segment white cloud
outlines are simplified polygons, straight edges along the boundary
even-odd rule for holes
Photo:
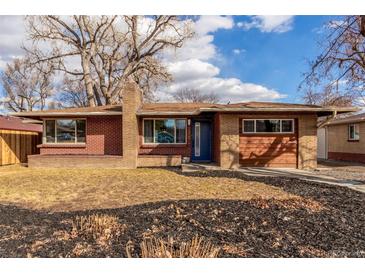
[[[237,26],[246,30],[253,29],[251,28],[256,28],[260,30],[262,32],[274,32],[281,33],[289,31],[293,28],[294,16],[275,16],[277,15],[270,16],[266,15],[260,16],[262,15],[258,16],[253,16],[251,17],[251,21],[247,22],[239,22],[238,21]]]
[[[208,33],[217,31],[219,29],[230,29],[234,26],[234,22],[231,16],[201,16],[199,19],[195,24],[195,29],[196,33],[201,34],[206,34]]]
[[[165,58],[169,60],[178,60],[178,61],[191,59],[195,59],[206,60],[213,59],[218,57],[218,55],[216,47],[213,43],[214,37],[213,33],[221,29],[230,29],[234,27],[234,21],[232,17],[224,16],[200,16],[199,19],[192,23],[192,27],[195,32],[195,36],[191,39],[185,42],[184,46],[182,48],[175,51],[171,50],[166,51]]]
[[[202,36],[197,36],[186,42],[182,48],[177,50],[170,50],[166,51],[165,58],[171,60],[181,60],[196,59],[207,60],[215,58],[217,55],[217,51],[216,47],[213,43],[214,37],[213,35],[204,35]]]
[[[244,49],[236,49],[238,48],[234,49],[233,50],[232,52],[236,55],[242,54],[243,53],[247,51]]]
[[[191,60],[182,61],[171,63],[168,66],[169,71],[173,74],[174,80],[178,82],[182,82],[189,81],[197,79],[214,77],[219,74],[220,70],[216,67],[209,63],[196,59],[189,59]]]
[[[21,48],[25,38],[25,28],[23,18],[23,16],[0,16],[0,69],[4,68],[7,62],[8,62],[14,58],[23,55],[23,51]]]
[[[194,59],[195,60],[180,61],[175,63],[171,63],[168,67],[174,78],[173,83],[159,90],[157,94],[161,101],[168,101],[172,100],[172,95],[178,90],[186,88],[193,88],[197,89],[203,93],[216,93],[220,98],[220,102],[235,102],[255,100],[270,101],[286,97],[277,91],[254,83],[246,83],[236,78],[223,78],[219,77],[220,69],[209,63]]]

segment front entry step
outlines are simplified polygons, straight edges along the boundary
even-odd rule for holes
[[[182,167],[182,172],[192,172],[196,171],[213,170],[221,170],[221,169],[217,164],[213,163],[190,163],[186,164],[182,164],[181,169]]]

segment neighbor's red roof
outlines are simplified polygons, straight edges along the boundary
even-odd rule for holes
[[[0,116],[0,129],[13,130],[29,131],[36,132],[42,132],[42,126],[37,124],[33,124],[23,123],[24,119],[19,118],[15,117],[5,116]]]

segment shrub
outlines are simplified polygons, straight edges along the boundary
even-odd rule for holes
[[[145,238],[140,245],[141,249],[141,257],[144,258],[215,258],[218,256],[220,249],[216,247],[210,242],[205,240],[204,237],[195,236],[193,239],[187,242],[181,242],[179,243],[173,240],[170,236],[167,241],[153,237],[149,238]],[[131,252],[131,246],[127,245],[126,249],[128,257],[132,257]]]
[[[118,221],[118,217],[102,214],[95,214],[87,216],[76,216],[72,223],[72,234],[76,236],[82,237],[88,239],[101,240],[99,239],[108,240],[115,236],[119,236],[122,228],[122,226]]]

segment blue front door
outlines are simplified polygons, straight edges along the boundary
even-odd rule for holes
[[[193,162],[210,162],[211,160],[211,150],[212,152],[211,145],[212,134],[211,129],[211,122],[209,121],[201,121],[197,120],[192,122],[192,156],[191,158]]]

